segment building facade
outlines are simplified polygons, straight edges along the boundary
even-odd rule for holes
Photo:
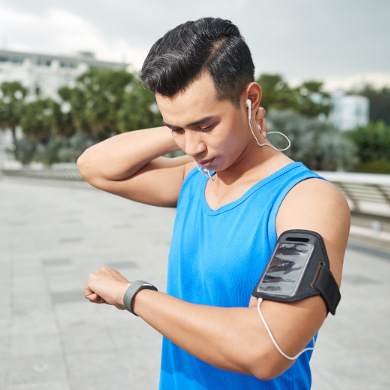
[[[332,110],[329,116],[329,120],[339,129],[345,131],[366,126],[369,122],[369,99],[363,96],[351,95],[346,95],[341,91],[332,94]]]
[[[0,50],[0,84],[5,81],[18,81],[28,88],[30,97],[42,96],[57,99],[57,90],[63,85],[72,86],[77,77],[90,68],[100,68],[123,69],[127,67],[127,64],[115,62],[97,60],[92,52],[80,52],[73,56],[43,54],[30,52],[21,52],[5,50]]]

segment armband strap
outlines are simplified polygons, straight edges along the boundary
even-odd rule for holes
[[[144,289],[148,289],[156,291],[158,291],[158,289],[153,285],[145,281],[139,280],[137,280],[132,283],[128,288],[124,294],[123,303],[126,309],[131,313],[137,316],[137,315],[133,310],[133,300],[136,294],[140,291]]]
[[[336,309],[341,298],[341,295],[337,283],[329,269],[320,264],[317,277],[314,282],[313,285],[320,293],[326,304],[328,311],[333,315],[335,315]]]

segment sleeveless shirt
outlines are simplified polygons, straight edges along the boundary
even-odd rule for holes
[[[205,189],[208,179],[195,168],[185,177],[178,202],[169,257],[168,272],[167,293],[178,298],[192,303],[222,307],[248,307],[252,291],[268,261],[276,244],[277,238],[275,222],[280,205],[287,194],[297,183],[309,178],[320,178],[301,163],[293,162],[255,184],[240,198],[215,210],[210,208],[205,197]],[[163,342],[160,382],[160,389],[166,390],[183,389],[187,390],[212,389],[236,390],[265,389],[311,389],[311,374],[309,364],[311,351],[303,353],[289,369],[280,376],[269,381],[262,381],[252,376],[230,372],[214,367],[196,358],[164,337]]]

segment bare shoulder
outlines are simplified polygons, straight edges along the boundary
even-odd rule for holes
[[[337,188],[336,186],[326,180],[314,178],[310,178],[302,181],[293,187],[286,197],[284,202],[287,206],[291,204],[291,206],[304,202],[308,208],[312,207],[322,209],[329,207],[345,210],[349,212],[349,208],[345,198]]]
[[[321,179],[312,178],[303,181],[296,185],[287,195],[282,203],[277,216],[276,225],[278,236],[284,231],[291,229],[303,229],[315,231],[323,237],[331,264],[332,271],[337,281],[340,283],[344,256],[349,234],[350,224],[350,210],[346,199],[332,183]]]

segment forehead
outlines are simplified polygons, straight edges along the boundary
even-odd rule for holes
[[[156,94],[156,100],[162,115],[165,122],[175,126],[184,127],[187,123],[192,123],[202,118],[214,116],[234,107],[229,100],[219,100],[215,88],[213,80],[209,74],[205,72],[188,86],[184,91],[180,92],[171,98],[166,97]]]

